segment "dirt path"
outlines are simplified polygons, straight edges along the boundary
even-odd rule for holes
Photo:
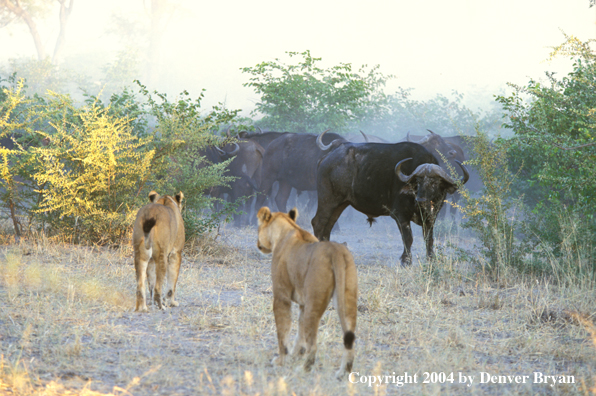
[[[514,279],[508,284],[498,285],[488,282],[453,255],[451,245],[471,249],[475,242],[461,231],[446,235],[449,225],[439,225],[437,241],[440,262],[429,267],[425,260],[420,231],[414,230],[414,266],[405,269],[397,266],[403,248],[394,222],[382,220],[369,229],[362,218],[362,224],[341,223],[341,231],[332,238],[347,243],[357,262],[360,289],[355,370],[365,375],[417,374],[418,382],[404,385],[386,384],[377,388],[337,381],[333,377],[341,355],[341,337],[335,312],[331,309],[323,316],[318,339],[317,365],[313,373],[303,373],[297,361],[280,368],[269,365],[277,347],[271,304],[270,259],[256,250],[256,229],[224,227],[216,243],[209,242],[193,255],[185,256],[178,289],[180,307],[141,314],[132,312],[134,293],[134,273],[131,252],[56,245],[5,246],[0,291],[0,346],[3,359],[0,389],[18,390],[27,395],[44,386],[48,395],[84,389],[105,393],[142,395],[263,394],[450,394],[552,394],[581,392],[581,380],[592,383],[596,359],[585,329],[563,313],[571,310],[594,316],[594,290],[572,289]],[[422,383],[423,372],[474,375],[479,382],[480,373],[532,375],[536,370],[545,374],[573,375],[577,383],[569,385],[513,384],[475,384],[473,389],[457,383]]]

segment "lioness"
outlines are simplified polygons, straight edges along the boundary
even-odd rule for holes
[[[181,263],[181,255],[185,240],[185,231],[181,211],[183,193],[179,192],[174,198],[168,195],[161,196],[152,190],[149,194],[150,203],[139,210],[134,224],[133,235],[134,256],[137,284],[137,290],[136,311],[147,311],[146,298],[146,276],[148,281],[150,293],[159,309],[165,309],[163,291],[164,281],[167,277],[167,296],[170,306],[179,306],[175,299],[175,289]]]
[[[273,213],[266,207],[262,207],[257,214],[258,222],[258,249],[264,253],[273,253],[272,262],[273,306],[279,345],[279,357],[273,360],[275,364],[282,365],[288,352],[287,346],[291,325],[291,301],[297,303],[300,309],[298,334],[291,355],[301,355],[306,353],[305,370],[309,372],[315,362],[316,350],[316,339],[320,320],[332,296],[341,324],[345,349],[340,368],[336,375],[338,379],[351,372],[354,356],[353,348],[357,315],[357,276],[353,257],[344,245],[332,242],[319,242],[317,238],[301,228],[295,223],[298,213],[295,207],[287,214],[279,212]]]

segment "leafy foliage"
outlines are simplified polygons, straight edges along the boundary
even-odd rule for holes
[[[355,73],[350,63],[343,63],[324,70],[318,65],[322,58],[314,58],[308,50],[303,52],[286,52],[290,58],[302,57],[296,64],[286,64],[279,60],[261,63],[253,67],[246,67],[241,70],[251,75],[250,82],[243,85],[255,88],[256,93],[261,94],[261,100],[257,102],[253,117],[260,113],[264,116],[259,125],[275,130],[298,132],[320,132],[329,128],[335,131],[357,130],[354,125],[367,118],[374,117],[385,98],[382,88],[388,78],[380,73],[378,65],[368,70],[364,66]]]
[[[133,221],[144,181],[150,177],[155,150],[148,147],[153,137],[140,138],[134,135],[128,119],[115,117],[109,114],[107,110],[94,106],[76,108],[69,102],[64,103],[79,121],[74,124],[65,120],[62,124],[51,124],[55,129],[53,134],[44,134],[50,141],[47,147],[31,147],[31,153],[35,156],[37,167],[34,178],[38,185],[45,187],[40,190],[42,198],[38,209],[39,213],[47,213],[52,221],[62,223],[62,227],[74,220],[74,224],[68,224],[75,234],[80,230],[87,235],[76,235],[83,239],[101,242],[119,240],[124,237],[128,227]]]
[[[475,167],[479,172],[484,184],[482,195],[478,197],[472,197],[464,187],[459,189],[466,201],[466,205],[461,208],[466,219],[462,226],[476,231],[482,245],[481,251],[485,257],[488,271],[497,280],[505,275],[507,267],[514,267],[521,268],[524,249],[514,234],[521,229],[520,214],[521,202],[510,199],[512,187],[515,183],[516,177],[508,170],[507,155],[507,142],[500,139],[491,144],[487,134],[478,129],[476,138],[469,140],[472,144],[475,154],[473,159],[467,162]]]
[[[69,239],[97,243],[119,243],[126,237],[138,208],[146,203],[147,192],[154,189],[165,195],[182,190],[187,198],[184,215],[191,226],[188,233],[188,238],[217,225],[219,212],[205,217],[203,211],[213,206],[213,200],[203,194],[211,188],[227,181],[223,175],[226,163],[213,165],[205,161],[200,152],[201,148],[221,140],[211,132],[219,130],[219,123],[227,123],[233,120],[237,112],[215,109],[205,115],[200,112],[200,97],[194,101],[185,91],[176,102],[170,102],[164,94],[156,93],[158,100],[139,83],[145,102],[139,101],[130,90],[112,95],[108,103],[103,103],[99,98],[88,96],[84,105],[78,105],[67,95],[51,93],[44,97],[25,97],[23,81],[3,91],[4,99],[0,104],[1,138],[11,137],[15,148],[1,148],[0,155],[3,160],[0,169],[3,190],[2,202],[11,212],[17,233],[21,232],[21,220],[24,216],[36,225]],[[234,212],[234,205],[224,206],[224,213]]]
[[[509,149],[509,162],[512,167],[521,169],[520,182],[515,185],[516,194],[523,194],[533,211],[530,233],[537,243],[546,242],[556,245],[555,254],[559,254],[565,237],[561,231],[561,218],[582,218],[581,224],[587,240],[596,240],[596,168],[594,164],[596,160],[596,76],[596,55],[590,47],[591,42],[582,42],[569,35],[564,43],[554,49],[552,56],[570,56],[573,60],[573,71],[559,80],[554,74],[547,73],[547,84],[531,79],[526,87],[511,85],[513,92],[508,96],[499,96],[498,101],[502,103],[507,112],[506,126],[514,130],[515,136],[511,141]]]

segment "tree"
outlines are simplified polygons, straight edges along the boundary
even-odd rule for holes
[[[48,55],[48,53],[42,40],[35,19],[46,16],[49,12],[53,1],[47,0],[0,0],[0,9],[1,15],[0,22],[0,26],[5,26],[15,20],[19,20],[25,23],[28,27],[33,39],[37,52],[37,57],[39,61],[45,60]],[[51,60],[53,64],[57,63],[65,45],[66,37],[66,26],[74,5],[74,0],[55,0],[60,4],[59,17],[60,29]]]
[[[262,96],[253,112],[253,116],[260,114],[264,116],[259,122],[261,126],[277,130],[286,130],[296,132],[321,132],[325,129],[331,128],[335,131],[357,130],[357,125],[362,119],[374,118],[379,111],[385,99],[382,88],[389,76],[385,76],[378,71],[378,66],[367,70],[365,65],[354,73],[351,63],[343,63],[324,70],[318,64],[322,58],[314,58],[308,50],[303,52],[286,52],[290,58],[301,57],[297,64],[286,64],[278,59],[268,62],[263,62],[253,67],[247,67],[240,69],[253,77],[243,86],[252,87]]]

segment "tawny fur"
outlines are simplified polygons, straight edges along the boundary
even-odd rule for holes
[[[272,253],[273,308],[278,336],[279,357],[273,360],[277,365],[282,365],[288,352],[288,340],[291,327],[291,302],[299,304],[299,329],[291,355],[306,355],[304,369],[309,372],[315,362],[316,352],[316,339],[320,320],[332,297],[340,320],[343,336],[344,352],[340,368],[336,375],[340,378],[351,372],[354,356],[354,344],[357,313],[357,278],[356,269],[352,255],[344,245],[332,242],[322,242],[296,224],[297,212],[295,208],[287,214],[279,212],[271,213],[268,207],[262,207],[257,214],[259,225],[257,247],[264,253]]]
[[[146,296],[146,283],[147,281],[150,293],[159,309],[165,309],[167,299],[170,306],[178,306],[175,296],[176,287],[185,239],[185,231],[181,211],[183,196],[182,192],[173,197],[167,195],[161,197],[156,192],[152,191],[149,196],[151,202],[139,210],[134,224],[133,233],[134,260],[136,273],[137,285],[136,311],[147,311]],[[166,285],[166,293],[163,292]]]

